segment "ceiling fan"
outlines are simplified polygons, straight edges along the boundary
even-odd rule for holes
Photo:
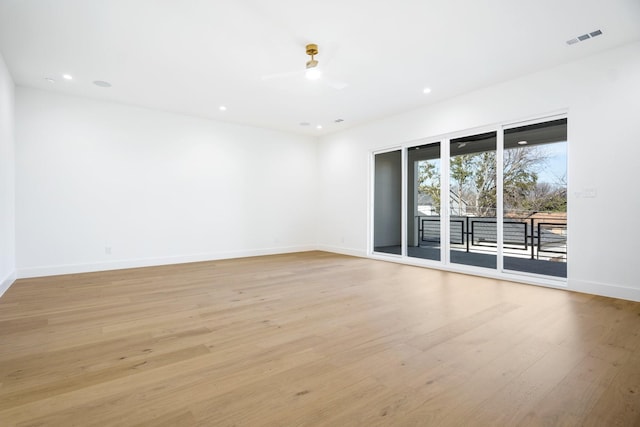
[[[310,43],[305,46],[305,53],[311,57],[306,63],[305,69],[282,73],[267,75],[261,77],[262,80],[269,80],[285,78],[300,75],[304,75],[309,80],[319,80],[328,86],[338,90],[342,90],[348,86],[346,83],[329,78],[323,73],[323,69],[319,67],[319,61],[314,58],[319,52],[317,44]]]

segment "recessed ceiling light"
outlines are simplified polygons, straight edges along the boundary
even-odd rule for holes
[[[109,82],[97,80],[93,82],[95,85],[100,87],[107,88],[112,86]]]
[[[45,78],[46,81],[50,83],[55,83],[55,80],[52,78]]]
[[[222,111],[226,111],[227,109],[227,107],[223,105],[219,107],[219,110]]]
[[[520,140],[522,141],[518,141],[517,144],[520,145],[527,145],[528,143],[528,141],[524,140]]]
[[[322,125],[318,125],[315,127],[319,130],[323,128]]]
[[[432,93],[431,92],[431,88],[426,87],[426,88],[423,89],[423,93],[426,94]]]
[[[66,80],[71,80],[74,78],[71,75],[67,74],[63,74],[62,78],[63,77]]]

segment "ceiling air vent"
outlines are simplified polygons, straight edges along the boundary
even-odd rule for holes
[[[589,33],[581,35],[566,41],[567,45],[572,45],[582,41],[588,40],[588,39],[599,36],[603,34],[601,30],[596,30]]]

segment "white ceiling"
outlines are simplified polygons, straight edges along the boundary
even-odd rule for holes
[[[320,135],[401,112],[640,39],[640,0],[322,0],[0,0],[0,49],[16,84],[209,118],[301,133]],[[302,74],[307,58],[303,47],[310,42],[319,44],[319,61],[327,77],[348,83],[347,88],[338,91],[321,82],[307,81]],[[565,41],[600,28],[601,36],[570,46]],[[264,81],[263,76],[300,70],[298,75]],[[96,80],[110,81],[112,88],[101,88],[91,83]],[[65,72],[75,77],[69,82],[61,77]],[[422,93],[424,86],[433,89],[429,96]],[[219,105],[226,105],[227,111],[219,111]],[[308,127],[300,126],[301,121],[312,124]]]

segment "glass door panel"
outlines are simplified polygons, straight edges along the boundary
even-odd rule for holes
[[[374,227],[373,240],[374,252],[394,254],[401,255],[402,225],[402,156],[400,150],[399,150],[374,155],[374,204],[373,221]]]
[[[449,207],[450,259],[451,263],[496,269],[497,265],[496,175],[496,158],[497,132],[489,132],[461,138],[451,139],[450,144],[450,176]]]
[[[567,119],[562,119],[505,130],[504,137],[503,172],[504,238],[503,261],[505,270],[531,273],[559,277],[567,277]]]
[[[408,160],[407,177],[407,255],[410,257],[440,261],[441,257],[440,198],[440,142],[408,148],[407,156]]]

